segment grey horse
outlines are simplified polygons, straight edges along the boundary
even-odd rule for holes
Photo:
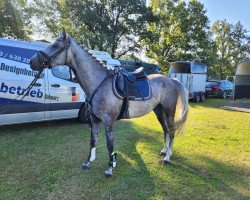
[[[82,164],[82,168],[90,168],[90,163],[94,161],[96,157],[96,146],[100,122],[104,124],[109,155],[109,167],[105,172],[105,176],[111,176],[116,165],[116,155],[114,152],[114,124],[118,117],[122,107],[123,101],[115,96],[112,87],[112,78],[107,78],[107,73],[113,70],[111,70],[106,68],[104,64],[92,56],[86,48],[82,47],[71,37],[63,30],[53,44],[51,44],[42,51],[40,51],[31,58],[30,65],[33,70],[40,70],[46,67],[52,67],[67,64],[74,72],[91,105],[91,134],[90,151],[88,159]],[[164,146],[160,153],[160,154],[164,156],[163,164],[169,164],[172,153],[174,134],[176,131],[180,130],[186,121],[188,112],[188,95],[187,91],[182,84],[175,80],[159,74],[154,74],[147,77],[151,85],[152,91],[152,97],[145,101],[129,101],[129,117],[132,118],[140,117],[145,115],[153,110],[155,113],[163,129],[164,135]],[[181,106],[180,114],[179,118],[175,121],[175,117],[177,108],[177,104]]]

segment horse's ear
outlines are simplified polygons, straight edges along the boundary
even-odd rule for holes
[[[64,28],[62,28],[62,32],[61,30],[60,36],[62,39],[66,39],[67,35]]]

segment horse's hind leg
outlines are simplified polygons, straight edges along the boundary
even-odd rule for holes
[[[168,114],[170,113],[165,113],[167,122],[167,127],[168,127],[167,129],[165,145],[166,153],[164,159],[164,164],[169,164],[170,162],[170,158],[172,154],[173,143],[174,137],[174,115]]]
[[[98,133],[99,129],[100,120],[94,116],[91,116],[91,133],[90,146],[90,150],[88,159],[82,164],[82,168],[85,169],[91,168],[90,167],[90,162],[93,162],[95,160],[96,156],[96,145],[98,137]]]
[[[160,153],[160,155],[164,155],[165,156],[164,160],[164,164],[168,164],[170,162],[170,158],[172,154],[173,141],[174,137],[174,117],[171,117],[171,115],[167,114],[164,111],[164,110],[163,106],[159,105],[154,109],[155,115],[156,113],[157,118],[161,125],[163,129],[164,133],[164,146]]]
[[[166,141],[167,138],[166,137],[168,131],[167,129],[167,125],[166,116],[163,110],[163,107],[160,105],[159,105],[154,109],[155,115],[156,113],[157,118],[161,125],[164,133],[164,146],[160,154],[161,155],[166,155],[167,150]]]

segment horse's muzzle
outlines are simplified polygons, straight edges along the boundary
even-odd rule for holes
[[[38,71],[42,68],[43,62],[41,62],[41,59],[39,54],[38,53],[36,54],[30,59],[30,63],[29,63],[32,70]]]

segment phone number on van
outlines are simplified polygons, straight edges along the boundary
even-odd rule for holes
[[[3,51],[0,51],[0,57],[4,58],[9,59],[20,62],[29,63],[30,61],[30,59],[20,56],[13,54],[9,54],[8,56],[8,53],[4,53]]]

